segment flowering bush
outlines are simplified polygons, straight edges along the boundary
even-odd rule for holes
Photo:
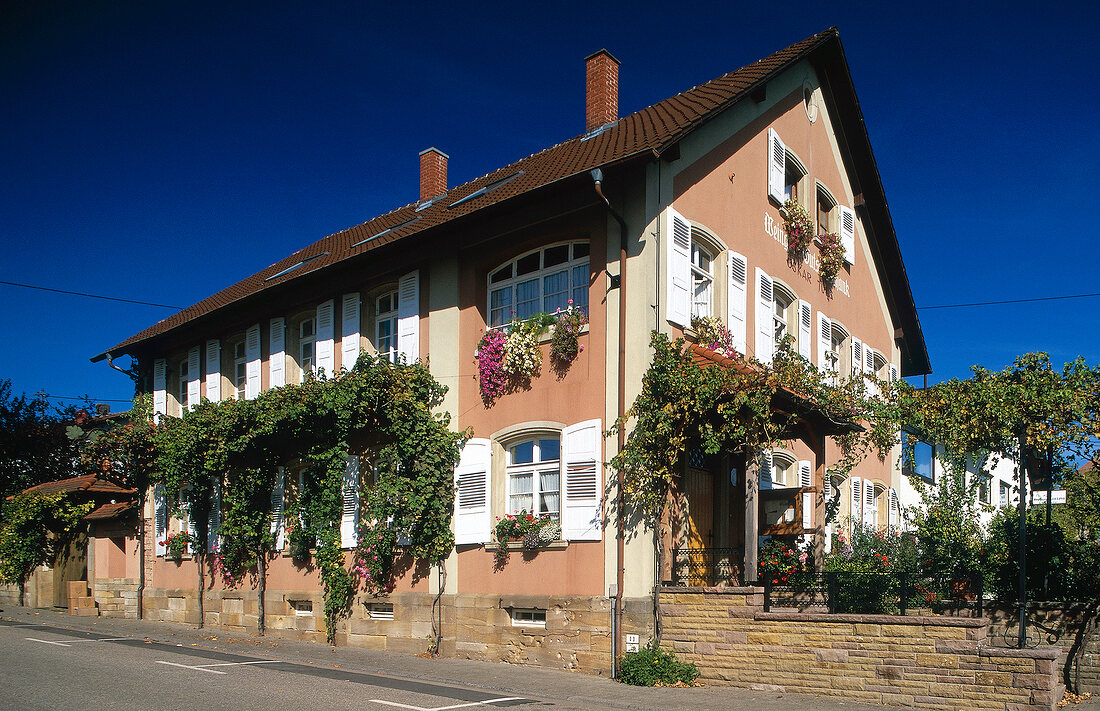
[[[845,252],[844,247],[838,235],[834,233],[819,235],[820,245],[820,257],[819,270],[822,280],[827,284],[833,284],[843,265]]]
[[[803,206],[793,199],[789,199],[784,203],[783,214],[788,241],[788,252],[791,256],[798,257],[804,256],[813,239],[814,223],[809,214]]]
[[[569,299],[569,309],[563,311],[559,310],[554,314],[557,320],[553,332],[553,337],[551,345],[551,357],[553,361],[559,368],[569,366],[585,347],[578,344],[578,337],[583,326],[589,322],[586,313],[581,308],[573,308],[573,300]]]
[[[699,344],[720,355],[730,358],[736,358],[741,357],[732,344],[732,335],[723,320],[716,316],[709,317],[692,317],[691,328],[697,332]]]
[[[778,539],[771,539],[760,548],[759,555],[759,563],[758,576],[760,580],[770,580],[772,584],[785,584],[789,582],[792,576],[808,570],[807,562],[809,557],[807,551],[800,551],[790,546]]]
[[[194,542],[194,537],[185,531],[172,534],[168,534],[165,540],[160,542],[166,549],[166,554],[168,557],[178,561],[189,552],[189,545]]]
[[[538,342],[538,333],[534,329],[522,328],[513,328],[506,338],[504,352],[504,370],[510,377],[520,380],[529,380],[540,373],[542,364],[542,352]]]
[[[559,539],[561,534],[561,524],[546,514],[536,516],[523,510],[514,515],[507,515],[502,518],[498,517],[494,530],[495,536],[498,545],[495,555],[496,568],[502,568],[508,561],[508,542],[517,539],[521,541],[524,549],[535,550]]]
[[[363,524],[360,529],[353,567],[353,572],[363,583],[366,591],[375,595],[387,594],[393,591],[394,583],[391,565],[397,537],[392,527]]]
[[[481,394],[484,400],[491,402],[504,394],[508,381],[508,374],[504,367],[506,334],[499,330],[489,330],[483,336],[478,345],[476,356],[478,366],[479,382]]]

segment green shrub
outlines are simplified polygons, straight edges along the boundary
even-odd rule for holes
[[[692,684],[699,675],[698,670],[694,664],[679,662],[673,653],[661,649],[654,640],[650,644],[636,652],[631,652],[620,657],[618,678],[622,683],[639,686],[672,685],[677,683]]]

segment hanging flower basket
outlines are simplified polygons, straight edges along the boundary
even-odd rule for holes
[[[797,258],[803,258],[813,240],[814,222],[804,207],[793,199],[789,199],[784,204],[781,214],[784,218],[788,244],[788,255]]]
[[[537,550],[560,538],[561,532],[560,523],[547,515],[535,516],[524,510],[514,515],[508,515],[498,519],[493,531],[498,545],[495,554],[495,566],[502,569],[508,560],[509,543],[516,542],[525,550]]]
[[[819,270],[821,278],[827,285],[832,285],[839,273],[843,265],[845,252],[844,247],[838,235],[833,233],[820,235],[820,263]]]

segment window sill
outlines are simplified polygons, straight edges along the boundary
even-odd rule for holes
[[[569,541],[563,540],[558,540],[549,543],[536,549],[531,549],[523,548],[521,542],[515,541],[516,545],[509,545],[508,549],[510,553],[513,551],[520,552],[536,552],[546,550],[565,550],[569,545]],[[495,551],[500,547],[499,543],[495,541],[484,543],[484,550],[489,551]]]
[[[540,334],[538,338],[538,342],[540,345],[552,342],[553,338],[553,329],[548,329],[548,330]],[[577,337],[585,335],[589,332],[589,324],[583,324]]]

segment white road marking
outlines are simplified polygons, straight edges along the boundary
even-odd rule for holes
[[[411,711],[448,711],[454,709],[466,708],[481,705],[487,705],[507,701],[520,700],[524,697],[503,697],[482,701],[430,708],[410,705],[378,699],[371,699],[372,702],[400,708],[408,709]]]
[[[69,643],[82,642],[94,642],[115,641],[119,641],[128,640],[132,638],[126,637],[121,638],[100,638],[78,639],[68,640]]]
[[[226,674],[226,672],[194,666],[185,665],[166,661],[157,660],[156,663],[178,667],[202,671],[209,673],[220,674]]]
[[[33,641],[59,646],[63,646],[68,647],[72,645],[68,644],[70,643],[45,640],[34,638],[24,638],[29,641]]]

